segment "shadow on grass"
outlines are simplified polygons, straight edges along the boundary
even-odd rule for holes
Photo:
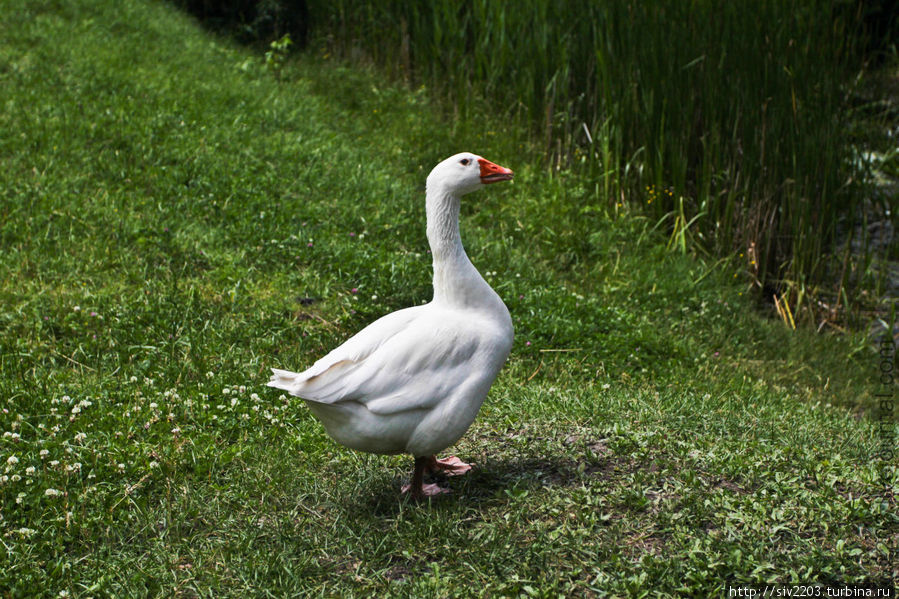
[[[487,458],[481,463],[474,464],[474,468],[466,475],[451,477],[439,474],[426,478],[426,482],[435,482],[450,489],[450,493],[419,502],[422,507],[441,510],[506,503],[523,493],[545,488],[586,486],[610,479],[617,479],[624,473],[632,471],[638,467],[635,462],[612,455],[598,455],[594,453],[581,455],[563,455],[536,457],[530,456]],[[357,496],[358,501],[348,501],[346,506],[351,513],[357,511],[377,516],[391,516],[416,502],[409,497],[400,493],[400,488],[407,483],[411,473],[410,467],[410,473],[401,477],[392,479],[391,484],[386,486],[379,482],[369,486],[371,494]]]

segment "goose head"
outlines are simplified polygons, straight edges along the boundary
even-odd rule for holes
[[[513,179],[513,172],[509,169],[498,165],[472,153],[464,152],[447,158],[434,167],[427,179],[427,190],[438,190],[460,196],[477,190],[487,184]]]

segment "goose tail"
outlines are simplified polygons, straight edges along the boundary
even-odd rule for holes
[[[300,375],[294,372],[272,368],[272,376],[270,380],[267,384],[270,387],[281,389],[290,392],[294,389],[299,379]]]

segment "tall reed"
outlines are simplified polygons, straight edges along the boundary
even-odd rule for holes
[[[478,116],[480,98],[530,129],[532,138],[542,146],[547,164],[578,170],[593,181],[594,202],[611,207],[624,199],[641,203],[660,219],[671,214],[670,227],[689,222],[694,238],[711,251],[746,255],[748,271],[766,294],[780,293],[794,306],[832,280],[826,256],[833,250],[837,224],[857,212],[859,194],[854,190],[846,123],[847,83],[855,57],[856,23],[850,4],[819,0],[791,3],[778,0],[612,0],[604,2],[577,2],[570,0],[523,0],[513,3],[472,0],[463,3],[402,0],[367,3],[311,1],[313,29],[344,55],[363,56],[413,84],[424,83],[445,97],[462,117]]]

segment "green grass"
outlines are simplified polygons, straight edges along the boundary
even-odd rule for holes
[[[88,597],[407,596],[470,597],[714,594],[730,581],[852,581],[895,576],[896,500],[897,469],[875,458],[883,443],[872,395],[879,361],[866,339],[794,332],[753,312],[736,263],[710,263],[668,250],[652,219],[625,207],[614,220],[584,201],[591,192],[582,179],[553,176],[518,159],[525,153],[499,123],[444,123],[426,95],[386,85],[372,74],[301,55],[274,75],[259,55],[210,35],[165,3],[18,1],[4,11],[0,31],[0,253],[0,597]],[[420,505],[398,495],[412,460],[355,453],[335,445],[301,403],[265,388],[268,366],[303,367],[374,318],[430,298],[430,263],[424,236],[423,177],[440,158],[467,148],[517,170],[515,184],[469,196],[463,208],[463,237],[472,259],[507,302],[517,326],[515,348],[473,428],[453,451],[478,465],[472,475],[449,481],[453,495]],[[896,438],[894,420],[881,429]]]

